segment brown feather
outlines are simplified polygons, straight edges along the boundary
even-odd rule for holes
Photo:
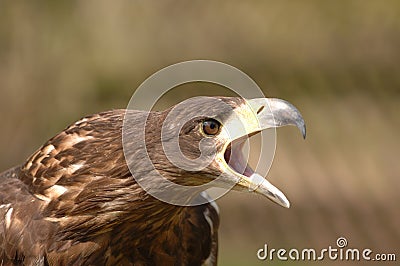
[[[121,139],[123,121],[126,110],[115,110],[86,117],[67,128],[48,141],[21,166],[12,169],[0,175],[2,188],[0,195],[0,257],[4,264],[49,265],[197,265],[205,263],[216,265],[218,245],[217,233],[219,221],[217,210],[210,204],[193,207],[179,207],[162,202],[147,194],[135,181],[126,164]],[[164,112],[151,112],[148,118],[150,127],[146,129],[146,145],[156,168],[164,173],[174,182],[186,185],[197,185],[205,182],[201,177],[205,175],[216,175],[211,168],[208,172],[193,172],[189,174],[173,165],[167,160],[162,150],[160,125],[168,113],[168,110]],[[196,128],[196,123],[183,128],[182,134],[186,134],[183,152],[195,158],[199,153],[197,143],[200,136],[192,134]],[[136,152],[133,143],[128,156],[135,158],[142,176],[151,176],[151,170],[140,168],[142,155]],[[143,123],[147,113],[129,110],[137,117],[137,123]],[[224,99],[222,99],[232,105],[237,105],[240,100]]]

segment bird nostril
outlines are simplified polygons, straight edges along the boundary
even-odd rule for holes
[[[257,114],[261,113],[264,108],[264,106],[262,106],[258,109]]]

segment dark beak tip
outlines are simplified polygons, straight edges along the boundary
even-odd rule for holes
[[[301,127],[301,132],[304,140],[305,138],[306,140],[306,134],[307,136],[306,131],[306,126],[304,123],[302,129]]]

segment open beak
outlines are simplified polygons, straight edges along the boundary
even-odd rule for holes
[[[229,173],[235,175],[236,184],[234,189],[239,190],[248,190],[264,196],[284,207],[289,208],[290,204],[287,198],[282,192],[263,177],[252,170],[244,156],[242,151],[243,145],[249,136],[253,135],[270,128],[275,128],[288,125],[293,125],[299,128],[304,139],[306,135],[306,129],[304,121],[299,111],[290,103],[280,99],[259,98],[255,99],[247,100],[247,104],[240,107],[235,112],[237,114],[230,119],[225,126],[231,141],[226,146],[224,152],[224,163]],[[241,128],[237,125],[241,123]]]

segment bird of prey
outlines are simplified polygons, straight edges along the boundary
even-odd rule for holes
[[[241,152],[235,151],[234,146],[243,147],[242,143],[250,136],[267,129],[288,125],[297,125],[305,138],[305,124],[298,110],[291,104],[283,100],[268,98],[246,99],[239,97],[200,97],[185,101],[173,116],[167,116],[175,107],[162,111],[113,110],[85,117],[65,129],[49,140],[22,164],[0,174],[0,265],[217,265],[219,210],[213,200],[197,206],[179,206],[159,200],[137,183],[137,177],[148,182],[156,190],[168,190],[161,183],[152,181],[156,172],[169,181],[185,186],[196,186],[206,184],[218,178],[217,186],[232,186],[234,190],[244,190],[263,195],[285,207],[289,207],[289,203],[283,193],[251,169]],[[167,156],[163,149],[172,138],[161,138],[178,129],[180,151],[187,158],[197,159],[203,153],[208,163],[205,167],[189,169],[182,168],[171,162],[171,155]],[[146,155],[142,152],[137,139],[144,137],[135,135],[123,145],[123,128],[135,134],[145,134]],[[195,195],[181,195],[189,199],[207,199],[207,194],[202,192]],[[143,163],[147,155],[152,162],[153,170]],[[213,145],[213,149],[199,149],[204,142]],[[145,132],[134,131],[145,123]],[[129,123],[124,125],[124,119],[128,115],[132,118]],[[207,116],[199,115],[199,109],[206,110]],[[239,130],[241,124],[245,130]]]

